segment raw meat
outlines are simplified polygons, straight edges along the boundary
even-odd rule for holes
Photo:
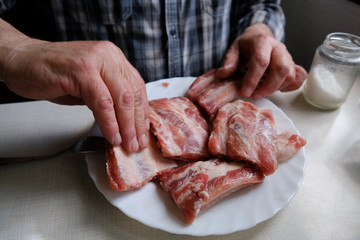
[[[212,120],[219,108],[225,104],[231,102],[237,98],[241,97],[240,88],[241,82],[237,80],[237,78],[220,79],[215,76],[216,69],[212,69],[199,77],[195,80],[188,90],[187,93],[190,99],[197,103],[208,115]]]
[[[277,154],[278,156],[277,161],[280,162],[286,161],[292,158],[299,150],[301,148],[306,145],[306,140],[302,138],[298,135],[288,131],[287,131],[278,135],[276,144],[277,150]]]
[[[278,166],[278,162],[285,161],[293,157],[307,142],[298,135],[288,131],[278,134],[273,114],[271,109],[260,108],[250,102],[246,102],[238,99],[237,101],[227,104],[220,108],[213,122],[213,130],[210,136],[208,145],[210,154],[221,156],[225,156],[236,161],[248,161],[258,166],[266,176],[275,172]]]
[[[194,221],[196,217],[224,197],[241,188],[254,184],[261,183],[264,178],[264,174],[252,165],[251,165],[240,162],[232,162],[222,161],[218,159],[214,159],[206,161],[199,161],[185,165],[185,166],[164,171],[158,176],[164,189],[172,198],[182,212],[185,220],[189,225]]]
[[[159,148],[157,147],[155,138],[149,133],[149,146],[146,148],[136,153],[129,154],[120,146],[114,146],[108,143],[106,146],[106,169],[110,186],[117,191],[126,191],[140,188],[150,181],[161,171],[178,166],[173,160],[163,157]]]
[[[207,143],[209,136],[209,128],[208,124],[198,109],[188,98],[182,97],[175,97],[170,99],[166,98],[149,101],[151,109],[150,114],[150,122],[151,130],[158,140],[158,145],[161,149],[164,156],[188,161],[192,161],[208,157]]]
[[[213,131],[210,136],[208,146],[211,153],[215,155],[221,155],[226,156],[233,160],[240,161],[246,160],[256,165],[262,170],[265,175],[269,175],[275,172],[278,166],[277,163],[277,157],[276,140],[277,134],[275,122],[271,109],[261,109],[251,103],[240,100],[227,104],[220,108],[213,122]]]

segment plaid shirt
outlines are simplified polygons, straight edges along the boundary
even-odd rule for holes
[[[121,48],[127,58],[141,74],[145,81],[151,81],[164,78],[183,76],[197,76],[215,67],[219,67],[228,47],[249,25],[260,22],[267,24],[272,30],[278,40],[284,41],[284,17],[280,4],[280,0],[250,0],[246,1],[224,0],[148,0],[144,1],[136,0],[86,0],[82,1],[66,0],[51,0],[52,10],[60,35],[64,41],[77,40],[110,40]],[[15,0],[0,0],[0,13],[5,10]]]

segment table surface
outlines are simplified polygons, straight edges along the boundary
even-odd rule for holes
[[[332,111],[323,111],[315,108],[308,104],[303,97],[301,89],[288,93],[275,93],[269,99],[285,112],[293,121],[302,136],[307,140],[306,151],[306,165],[304,179],[299,190],[290,203],[270,219],[258,224],[250,229],[220,236],[197,237],[185,235],[177,235],[148,227],[128,217],[108,202],[96,188],[88,173],[84,154],[66,153],[44,160],[0,166],[0,239],[158,239],[281,239],[360,239],[360,129],[359,125],[360,113],[360,79],[357,79],[345,104],[339,109]],[[0,157],[28,156],[53,153],[69,146],[88,132],[94,121],[92,114],[85,106],[62,106],[43,101],[21,103],[5,104],[0,105]]]

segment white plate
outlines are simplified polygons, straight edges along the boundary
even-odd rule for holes
[[[209,209],[197,218],[192,225],[185,225],[180,211],[169,196],[162,189],[159,185],[153,182],[149,183],[139,190],[128,192],[118,192],[114,191],[110,188],[105,170],[105,159],[104,155],[96,154],[90,154],[86,156],[89,173],[99,191],[104,195],[109,202],[122,211],[128,216],[146,225],[172,233],[199,236],[228,234],[233,232],[250,228],[261,222],[273,217],[278,211],[285,207],[298,190],[304,176],[305,158],[305,152],[303,147],[295,157],[284,163],[280,164],[278,169],[273,175],[266,177],[265,181],[261,184],[243,189],[236,192],[225,198]],[[147,84],[147,89],[149,100],[165,97],[171,97],[184,95],[194,79],[192,76],[187,78],[175,78],[156,81]],[[269,108],[273,109],[278,131],[281,132],[288,130],[298,134],[298,131],[292,122],[284,113],[284,112],[267,99],[252,101],[259,107]],[[162,83],[170,83],[167,87]]]

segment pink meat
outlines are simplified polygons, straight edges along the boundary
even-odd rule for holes
[[[239,189],[254,184],[262,183],[264,175],[252,165],[248,165],[244,163],[236,162],[231,162],[221,161],[217,159],[212,160],[194,162],[178,168],[168,170],[163,172],[158,176],[162,186],[182,211],[185,220],[189,225],[194,221],[197,216],[226,196]]]
[[[106,149],[106,169],[110,186],[117,191],[126,191],[140,188],[153,179],[158,174],[162,171],[167,169],[176,167],[177,165],[173,160],[163,157],[159,148],[157,147],[155,138],[149,133],[149,146],[146,148],[136,153],[129,154],[120,146],[113,146],[107,142]]]
[[[292,158],[302,147],[306,145],[306,140],[302,138],[298,135],[288,131],[287,131],[278,135],[276,144],[278,157],[278,162],[281,162],[286,161]]]
[[[208,72],[202,75],[196,79],[190,87],[187,92],[188,96],[202,108],[208,115],[212,120],[219,108],[225,104],[230,102],[240,97],[240,81],[238,81],[234,78],[224,79],[220,79],[215,76],[216,70],[217,69],[213,69]]]
[[[221,155],[226,156],[233,160],[240,161],[248,161],[256,165],[262,170],[265,175],[273,174],[277,168],[277,156],[276,141],[277,135],[275,121],[273,117],[271,109],[262,109],[249,102],[245,102],[241,100],[226,104],[221,108],[220,108],[213,122],[213,131],[210,136],[208,146],[211,153],[215,155]]]
[[[151,130],[158,140],[158,144],[164,156],[189,161],[201,159],[208,157],[207,143],[209,135],[209,128],[208,124],[201,114],[197,107],[187,98],[183,97],[175,97],[170,99],[166,98],[149,101],[151,109],[150,114],[150,120]]]

